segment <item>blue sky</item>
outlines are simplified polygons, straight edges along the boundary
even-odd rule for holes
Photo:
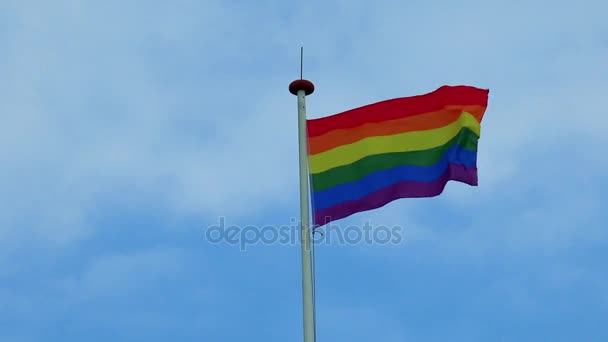
[[[243,251],[236,245],[209,243],[204,232],[223,217],[230,226],[288,226],[298,214],[296,100],[286,88],[299,74],[299,47],[305,46],[305,77],[315,82],[316,92],[306,100],[310,117],[320,117],[384,99],[425,93],[445,84],[467,84],[490,89],[490,104],[483,123],[478,162],[480,187],[451,183],[440,198],[398,200],[379,210],[358,214],[339,222],[342,227],[365,224],[403,227],[403,243],[388,246],[324,244],[317,247],[318,341],[607,341],[608,279],[605,263],[608,253],[606,194],[608,183],[606,84],[608,77],[608,6],[603,1],[319,1],[297,2],[259,1],[49,1],[3,0],[0,9],[0,341],[296,341],[301,339],[300,253],[297,244],[256,244]]]

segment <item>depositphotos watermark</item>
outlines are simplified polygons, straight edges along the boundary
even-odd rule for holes
[[[248,246],[260,244],[300,245],[300,229],[299,222],[295,219],[291,218],[291,224],[278,226],[234,225],[227,225],[225,217],[220,217],[217,225],[208,226],[205,230],[205,237],[208,242],[215,244],[225,244],[238,246],[244,252]],[[315,244],[327,244],[350,245],[364,244],[391,245],[401,244],[403,240],[403,226],[391,226],[373,225],[367,222],[361,225],[343,226],[331,223],[316,229],[312,237]]]

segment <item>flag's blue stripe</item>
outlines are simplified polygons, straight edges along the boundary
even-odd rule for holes
[[[466,167],[476,168],[477,152],[464,149],[461,146],[457,145],[446,151],[440,161],[433,165],[429,166],[421,166],[405,165],[375,172],[354,182],[343,184],[324,190],[312,193],[314,210],[321,210],[346,201],[357,200],[369,194],[398,182],[407,181],[432,182],[441,176],[445,171],[450,163],[463,165]]]

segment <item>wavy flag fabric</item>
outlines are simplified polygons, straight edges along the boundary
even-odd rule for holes
[[[477,187],[477,150],[481,122],[487,106],[489,90],[466,86],[444,86],[429,94],[393,99],[372,104],[323,118],[307,120],[309,168],[315,226],[320,226],[356,213],[378,208],[400,198],[432,197],[441,194],[448,181],[457,181]]]

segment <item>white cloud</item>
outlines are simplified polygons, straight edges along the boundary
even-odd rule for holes
[[[606,239],[603,187],[608,164],[605,157],[607,121],[603,104],[607,88],[605,3],[594,0],[576,6],[561,0],[547,5],[539,1],[492,3],[477,1],[452,3],[385,1],[372,4],[347,0],[289,5],[267,2],[243,5],[216,1],[174,1],[167,4],[117,1],[89,2],[66,1],[3,1],[0,5],[0,192],[0,276],[8,280],[25,272],[19,257],[30,253],[41,259],[98,231],[91,213],[105,212],[107,203],[153,204],[173,215],[244,217],[297,204],[296,99],[287,92],[287,84],[298,75],[298,47],[305,45],[305,76],[315,82],[317,90],[308,100],[309,117],[319,117],[383,99],[431,91],[443,84],[467,83],[491,89],[490,106],[484,120],[479,156],[480,188],[451,184],[443,197],[424,200],[403,200],[342,222],[405,225],[405,244],[396,248],[426,248],[426,256],[450,264],[484,265],[498,258],[515,261],[535,256],[557,257]],[[184,276],[189,253],[171,248],[98,255],[63,274],[42,274],[44,285],[0,287],[0,314],[46,322],[86,303],[116,303],[141,290]],[[411,337],[402,325],[371,307],[321,307],[321,336],[368,340],[406,340]],[[572,289],[592,278],[589,288],[607,303],[606,279],[594,268],[577,271],[577,265],[540,272],[532,289],[520,279],[505,277],[506,285],[489,288],[486,299],[502,295],[523,311],[536,309],[534,290],[566,283]],[[394,250],[359,248],[357,252],[382,258],[386,265],[403,263]],[[162,321],[162,314],[140,312],[133,318],[127,310],[119,317],[143,329],[147,320]],[[204,302],[206,289],[187,295]],[[174,318],[175,331],[188,327]],[[559,167],[564,161],[578,163],[572,167]]]
[[[0,239],[33,238],[57,242],[80,240],[95,229],[87,217],[110,197],[136,202],[154,201],[176,214],[244,216],[297,202],[297,174],[295,100],[286,90],[291,77],[297,76],[297,51],[301,43],[306,47],[305,74],[317,84],[317,92],[307,100],[311,117],[318,117],[382,99],[430,91],[443,84],[468,83],[492,89],[480,144],[480,188],[473,190],[451,185],[446,197],[452,206],[471,205],[480,197],[490,201],[493,192],[512,183],[531,168],[524,157],[532,148],[539,156],[561,144],[572,145],[584,138],[585,146],[604,146],[607,120],[597,103],[604,92],[606,46],[601,34],[606,28],[597,10],[600,2],[565,10],[561,3],[548,9],[538,1],[519,6],[468,2],[456,5],[407,4],[389,1],[373,5],[340,1],[318,6],[303,5],[285,20],[279,18],[282,9],[264,2],[253,8],[210,1],[203,3],[180,2],[143,8],[134,3],[110,2],[95,5],[64,1],[51,5],[14,2],[4,5],[12,23],[1,42],[5,49],[0,70],[7,77],[0,87],[0,113],[5,123],[0,127],[1,199],[7,205],[0,215]],[[592,148],[576,148],[580,161],[597,167],[597,178],[607,166]],[[541,217],[555,210],[555,204],[551,203],[534,213],[518,212],[521,217]],[[577,22],[565,32],[561,22]],[[518,186],[530,189],[536,178]],[[581,200],[595,201],[595,192]],[[547,169],[537,165],[538,176]]]
[[[20,279],[29,278],[18,286],[11,286],[11,277],[7,278],[0,287],[0,320],[17,323],[0,331],[0,337],[4,340],[15,334],[20,337],[39,340],[51,332],[56,333],[57,326],[77,335],[88,326],[104,330],[114,336],[147,336],[152,332],[157,334],[168,330],[185,334],[206,326],[208,322],[207,312],[203,311],[184,313],[174,307],[184,307],[184,302],[204,309],[212,297],[211,284],[192,278],[193,269],[202,273],[207,266],[204,260],[194,260],[189,252],[182,249],[158,247],[124,252],[113,251],[82,258],[69,268],[57,267],[38,267],[23,261],[21,267],[26,265],[36,271],[20,270]],[[76,319],[80,322],[77,327],[71,324]],[[70,323],[68,328],[63,327],[67,319]],[[24,330],[25,323],[30,328]]]
[[[172,283],[174,278],[178,277],[186,271],[186,256],[183,251],[168,249],[158,249],[132,253],[118,253],[98,256],[88,265],[81,276],[76,280],[75,293],[80,293],[86,298],[98,300],[105,297],[126,296],[138,293],[154,284],[154,286],[165,283]]]
[[[202,7],[184,3],[142,12],[140,7],[107,3],[97,6],[61,2],[52,6],[12,6],[15,24],[10,38],[3,42],[6,49],[0,69],[6,77],[1,88],[0,109],[4,122],[0,130],[3,192],[1,199],[8,204],[0,215],[0,239],[19,234],[51,240],[68,241],[86,236],[87,213],[100,206],[107,195],[122,196],[137,200],[137,195],[168,202],[167,207],[209,214],[237,212],[236,206],[250,207],[253,212],[262,202],[257,197],[278,198],[290,192],[285,182],[295,176],[295,167],[284,167],[293,164],[296,139],[285,127],[294,127],[295,117],[282,112],[285,101],[268,101],[267,90],[261,94],[222,94],[212,88],[215,79],[198,79],[193,84],[176,82],[173,88],[165,86],[158,72],[150,68],[157,65],[183,73],[171,58],[189,60],[188,54],[201,54],[197,61],[206,68],[222,59],[221,55],[205,54],[205,47],[211,49],[221,43],[223,34],[244,34],[241,28],[234,28],[226,18],[232,14],[229,8],[210,1]],[[234,106],[224,102],[236,96],[249,104]],[[223,99],[226,109],[214,103],[214,97]],[[149,50],[163,45],[174,52]],[[164,63],[155,62],[156,53],[166,58]],[[284,99],[293,100],[281,84]],[[194,40],[199,45],[191,47],[185,44]],[[238,82],[239,75],[233,75],[230,80]],[[264,81],[275,88],[277,83]],[[236,107],[242,112],[234,116]]]

